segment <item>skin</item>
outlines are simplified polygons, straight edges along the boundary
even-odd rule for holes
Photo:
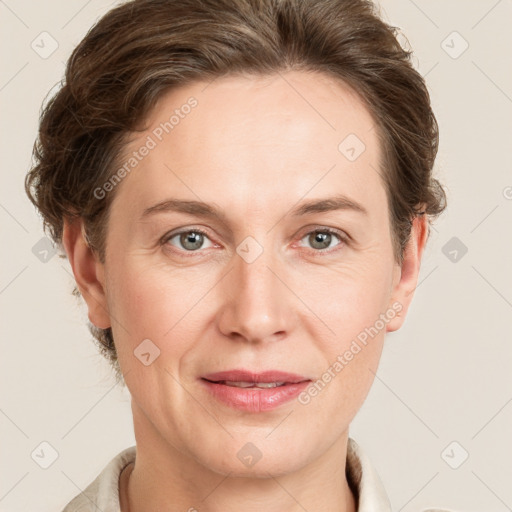
[[[356,510],[356,502],[344,475],[349,425],[365,399],[373,381],[386,333],[401,328],[415,289],[427,235],[426,216],[416,218],[401,268],[394,260],[385,188],[378,173],[381,154],[373,119],[357,96],[343,84],[320,74],[292,71],[269,77],[224,77],[209,84],[197,82],[165,94],[147,121],[147,131],[136,133],[127,147],[127,154],[139,148],[155,128],[193,95],[199,103],[116,187],[108,224],[106,259],[103,265],[82,237],[80,222],[66,223],[63,242],[79,288],[87,303],[90,322],[102,328],[112,327],[123,375],[131,396],[137,451],[136,465],[121,478],[122,512],[152,510],[217,512]],[[370,326],[397,301],[403,308],[307,406],[295,400],[269,412],[245,413],[218,402],[203,390],[198,377],[211,372],[237,368],[256,370],[279,369],[318,379],[361,331]],[[143,210],[170,197],[212,203],[224,212],[226,221],[173,212],[160,213],[140,221]],[[327,211],[294,218],[289,211],[305,201],[328,197],[342,193],[366,208],[367,216],[352,210]],[[181,244],[179,235],[160,245],[159,239],[180,229],[202,228],[208,233],[199,249]],[[367,148],[353,163],[337,149],[348,134],[356,134]],[[133,353],[143,339],[149,339],[160,349],[160,356],[146,367]],[[235,250],[250,235],[264,248],[260,256],[248,264]],[[333,235],[323,252],[314,243],[314,232],[328,226],[351,236],[347,243]],[[252,468],[243,466],[236,454],[248,441],[254,444],[263,456]]]

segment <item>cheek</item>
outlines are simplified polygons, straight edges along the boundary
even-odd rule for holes
[[[298,292],[303,300],[326,326],[328,334],[327,339],[333,340],[332,349],[340,350],[350,340],[357,336],[361,331],[375,323],[381,313],[385,312],[389,302],[392,280],[392,274],[391,267],[382,260],[375,260],[343,267],[323,269],[314,273],[307,279],[303,276],[295,276],[296,281],[299,285]]]
[[[126,258],[125,263],[115,266],[115,271],[111,273],[107,286],[109,307],[114,333],[120,341],[119,349],[132,351],[145,339],[151,339],[163,353],[174,358],[187,350],[194,340],[194,333],[200,326],[199,318],[204,316],[204,297],[215,281],[212,275],[212,282],[202,273],[192,272],[188,269],[178,269],[160,265],[148,265],[136,258]],[[173,339],[179,339],[181,343],[172,343]]]
[[[228,297],[235,293],[239,283],[219,282],[224,270],[216,265],[184,268],[178,268],[165,264],[149,264],[136,257],[127,257],[115,264],[111,264],[107,275],[107,297],[113,325],[118,324],[117,329],[124,336],[127,330],[135,341],[152,336],[163,338],[173,329],[182,330],[188,326],[198,326],[202,315],[215,314],[214,310],[222,307],[222,297]],[[326,338],[346,339],[357,334],[357,330],[372,324],[386,305],[392,276],[381,261],[361,261],[337,267],[323,263],[317,265],[284,267],[278,272],[285,283],[289,283],[290,291],[281,292],[284,298],[289,297],[284,307],[300,312],[309,329],[325,329]],[[222,286],[233,286],[234,290],[224,290]],[[210,312],[205,311],[206,306]]]
[[[320,424],[329,419],[321,416],[329,413],[338,414],[341,419],[352,418],[357,412],[368,393],[376,373],[385,338],[386,326],[395,316],[395,310],[387,311],[393,274],[380,262],[374,261],[373,265],[360,266],[357,272],[353,268],[315,278],[316,287],[303,288],[305,295],[309,294],[307,304],[313,304],[320,321],[320,327],[311,337],[317,345],[323,357],[324,367],[319,369],[319,379],[311,395],[304,397],[304,402],[317,404]]]
[[[341,432],[347,427],[360,409],[367,396],[373,382],[382,350],[384,338],[384,331],[374,331],[367,327],[362,329],[357,326],[358,322],[354,320],[337,339],[335,343],[323,347],[326,360],[324,367],[318,372],[318,377],[303,394],[299,397],[298,401],[319,428],[337,429]]]
[[[137,268],[126,261],[121,264],[116,265],[109,274],[107,282],[107,296],[113,331],[122,341],[122,347],[136,345],[146,338],[161,337],[163,333],[172,326],[172,321],[179,309],[179,297],[168,292],[168,284],[158,273],[147,271],[142,267]]]

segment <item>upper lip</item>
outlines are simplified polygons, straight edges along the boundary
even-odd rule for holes
[[[290,383],[296,383],[311,380],[307,377],[292,373],[275,370],[269,370],[261,372],[257,372],[240,369],[233,369],[235,370],[230,370],[203,375],[202,378],[213,382],[226,381],[242,382],[263,383],[281,382]]]

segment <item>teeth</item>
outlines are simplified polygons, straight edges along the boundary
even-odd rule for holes
[[[259,383],[248,382],[232,381],[221,381],[221,383],[230,386],[244,388],[249,388],[253,387],[260,388],[272,388],[284,385],[286,383],[284,382]]]

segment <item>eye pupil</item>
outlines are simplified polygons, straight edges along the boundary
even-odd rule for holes
[[[329,247],[331,240],[332,234],[325,232],[316,232],[310,235],[310,241],[312,246],[317,249],[324,249]],[[318,242],[319,246],[316,245]]]
[[[192,231],[184,233],[180,234],[180,242],[184,248],[191,250],[199,249],[203,242],[203,234],[198,232]],[[192,245],[187,245],[190,243]]]

